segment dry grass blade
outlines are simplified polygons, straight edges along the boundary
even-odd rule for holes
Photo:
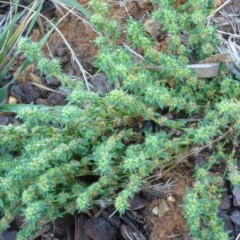
[[[31,82],[30,81],[31,84],[40,88],[53,92],[58,93],[63,95],[68,96],[69,94],[62,92],[54,90],[43,85],[37,83]]]
[[[90,86],[87,79],[87,75],[88,76],[92,77],[91,76],[83,67],[74,51],[68,41],[62,33],[54,24],[50,22],[50,23],[55,29],[63,40],[64,42],[71,54],[72,60],[72,62],[76,62],[81,72],[85,82],[87,88],[90,92]],[[75,14],[75,13],[74,9],[69,9],[67,5],[65,5],[65,8],[69,11],[64,15],[63,15],[61,19],[58,21],[60,22],[66,18],[69,14]],[[60,5],[63,6],[63,4]],[[55,3],[56,5],[56,2]]]
[[[219,53],[221,54],[216,54],[209,57],[199,62],[202,63],[219,63],[223,62],[227,63],[230,62],[234,62],[234,60],[230,55],[229,53]]]
[[[233,1],[230,0],[228,1],[227,1],[220,7],[214,12],[218,12],[218,16],[216,18],[213,13],[209,18],[211,20],[211,24],[215,25],[217,27],[217,31],[220,39],[221,44],[218,47],[218,49],[221,54],[226,53],[234,60],[226,63],[227,66],[230,71],[233,75],[239,75],[240,73],[240,65],[239,67],[240,61],[240,28],[239,13],[234,9],[232,5],[228,5]]]
[[[232,74],[236,75],[240,74],[240,69],[239,65],[240,61],[239,46],[234,42],[237,41],[232,38],[234,37],[229,37],[228,41],[224,41],[224,39],[219,47],[219,51],[222,52],[228,52],[230,56],[234,59],[234,62],[228,63],[227,65]],[[240,36],[239,37],[240,39]]]
[[[71,53],[72,61],[76,63],[81,71],[86,85],[88,90],[90,91],[90,86],[87,79],[87,76],[91,76],[83,67],[71,46],[68,41],[56,25],[43,15],[40,12],[39,16],[40,16],[49,23],[52,28],[56,31],[57,31],[60,36]],[[63,15],[61,19],[59,19],[59,23],[65,19],[70,14],[74,15],[76,17],[82,21],[86,24],[92,27],[90,23],[88,22],[83,18],[82,18],[80,14],[73,9],[75,8],[70,8],[69,6],[73,5],[74,1],[70,1],[69,4],[64,3],[64,1],[52,1],[58,9],[63,8],[67,11],[66,14]],[[38,7],[39,1],[39,0],[34,2],[32,7],[30,8],[27,7],[20,4],[19,5],[19,6],[29,10],[27,17],[24,20],[22,25],[27,26],[36,12],[35,9],[37,5]],[[22,32],[25,29],[22,29],[21,34]]]
[[[148,183],[143,186],[142,187],[142,191],[146,194],[152,196],[163,197],[167,194],[175,192],[174,191],[173,187],[176,185],[174,184],[178,179],[171,181],[173,177],[174,176],[171,176],[168,181],[164,184],[163,183],[159,183],[155,184],[153,183],[154,179],[151,179],[153,180],[146,182]],[[155,180],[159,179],[159,175],[158,177],[157,175]]]
[[[211,20],[212,17],[218,12],[226,6],[232,2],[232,0],[228,0],[218,8],[210,15],[209,15],[207,19],[208,20],[208,24],[210,19]]]

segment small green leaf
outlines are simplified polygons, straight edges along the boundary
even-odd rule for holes
[[[4,204],[1,198],[0,200],[0,208],[4,208]]]
[[[91,17],[89,12],[79,3],[77,1],[71,0],[60,0],[60,2],[62,2],[70,6],[74,7],[81,12],[89,19],[91,18],[89,17]]]

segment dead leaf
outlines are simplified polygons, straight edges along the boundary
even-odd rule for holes
[[[227,63],[230,62],[234,62],[234,60],[230,55],[229,53],[219,53],[221,54],[216,54],[209,57],[199,62],[202,63],[219,63],[223,62]]]
[[[30,64],[18,77],[18,81],[21,83],[26,83],[28,80],[30,72],[31,73],[35,71],[36,67],[34,64]],[[19,67],[14,74],[14,77],[18,74],[21,68],[22,67]]]
[[[159,205],[154,207],[152,211],[152,213],[160,217],[161,218],[165,213],[166,212],[170,210],[171,210],[166,200],[165,199],[161,199]]]
[[[34,74],[33,73],[29,73],[29,77],[30,81],[35,83],[42,84],[41,78]]]
[[[143,9],[144,10],[146,10],[149,5],[151,4],[152,0],[143,0],[138,2],[139,7]]]
[[[144,23],[144,27],[145,31],[151,35],[151,37],[155,38],[160,32],[161,30],[161,23],[157,21],[152,20],[151,18],[150,20],[148,20]]]

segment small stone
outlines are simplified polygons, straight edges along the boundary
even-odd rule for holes
[[[20,84],[12,85],[10,89],[10,95],[17,99],[18,102],[21,103],[31,103],[33,102],[40,97],[40,95],[30,83],[25,83],[27,84]]]
[[[111,225],[117,229],[120,228],[121,224],[121,221],[119,217],[115,214],[113,214],[106,210],[104,210],[102,214],[102,215]]]
[[[158,206],[155,206],[152,210],[152,212],[153,214],[158,216],[158,211],[159,213]]]
[[[175,198],[173,196],[169,196],[167,199],[168,202],[173,203],[175,202]]]
[[[144,28],[147,33],[148,33],[154,38],[160,33],[161,27],[161,23],[157,21],[155,21],[151,19],[149,20],[147,20],[144,24]]]
[[[97,92],[101,95],[99,96],[103,96],[107,93],[111,92],[114,88],[115,87],[114,84],[110,84],[107,76],[101,73],[94,76],[94,77],[89,79],[89,82],[93,87],[92,91]]]
[[[66,104],[66,101],[62,95],[58,93],[52,92],[51,92],[48,97],[47,100],[51,103],[58,106],[62,106]]]
[[[195,155],[194,159],[195,163],[196,164],[200,166],[200,167],[204,165],[208,162],[208,160],[207,156],[200,153],[196,155]]]
[[[234,229],[238,234],[240,231],[240,225],[234,224]]]
[[[231,213],[230,217],[231,221],[236,224],[239,225],[240,225],[240,211],[239,210],[235,210]]]
[[[57,88],[58,87],[61,85],[60,82],[56,79],[58,78],[52,77],[48,78],[46,78],[46,82],[49,87]]]
[[[233,225],[231,221],[229,216],[223,211],[220,211],[219,216],[223,221],[224,223],[224,231],[233,231],[234,227],[233,229]]]
[[[8,100],[8,103],[11,104],[16,104],[17,103],[17,99],[15,97],[11,96],[10,96]]]
[[[94,219],[89,219],[84,222],[85,234],[94,240],[114,240],[115,238],[116,232],[115,228],[110,225],[106,220],[105,218],[101,217]]]
[[[221,199],[221,204],[220,202],[219,209],[222,210],[226,210],[230,208],[231,206],[231,201],[227,192],[225,192],[227,191],[223,192]]]
[[[136,194],[132,200],[130,202],[130,210],[138,210],[144,208],[147,204],[146,200],[143,199],[140,195],[141,194]]]
[[[66,47],[60,46],[59,45],[56,49],[56,55],[60,57],[63,56],[66,52]]]
[[[15,231],[4,231],[0,233],[0,239],[7,240],[17,240],[17,232]]]
[[[233,201],[234,199],[233,203],[234,201],[234,206],[240,206],[240,185],[235,189],[237,190],[233,191],[233,197],[234,195]]]
[[[13,121],[13,117],[11,116],[0,116],[0,126],[7,126],[7,125],[12,123]]]

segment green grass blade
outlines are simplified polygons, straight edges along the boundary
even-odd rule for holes
[[[4,85],[4,87],[0,89],[0,103],[6,98],[8,87],[5,87]]]
[[[41,11],[44,1],[41,1],[41,2],[38,7],[35,13],[34,12],[34,17],[33,17],[31,22],[28,28],[27,34],[25,35],[29,36],[31,31],[32,31],[32,27],[33,28],[35,23],[36,23],[38,16],[39,18],[40,12]]]
[[[2,80],[7,74],[14,61],[16,57],[15,55],[13,58],[12,56],[12,58],[7,64],[1,72],[0,75],[0,83]]]
[[[39,45],[42,49],[43,46],[46,42],[49,37],[50,37],[52,33],[55,29],[55,27],[54,27],[49,31],[48,32],[48,33],[44,35],[44,37],[39,41]],[[56,26],[58,24],[57,22]]]
[[[0,102],[6,97],[7,91],[8,88],[10,84],[14,82],[18,77],[27,67],[31,62],[29,60],[25,60],[25,61],[21,67],[18,73],[18,74],[15,75],[15,76],[10,82],[0,89]]]
[[[73,0],[59,0],[59,2],[61,2],[65,4],[75,8],[81,12],[89,19],[90,19],[91,15],[90,14],[86,9],[87,8],[85,8],[79,3]]]

